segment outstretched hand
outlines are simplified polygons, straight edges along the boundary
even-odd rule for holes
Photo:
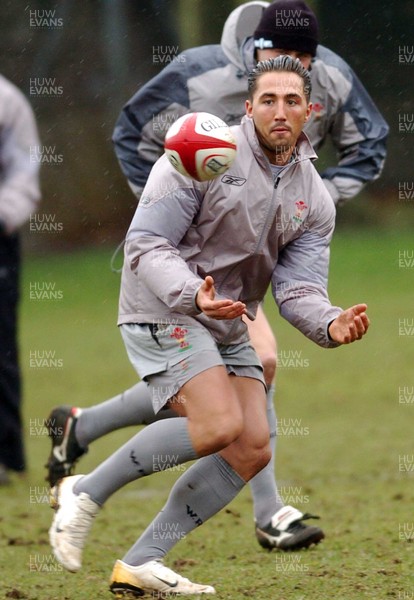
[[[331,323],[328,329],[329,334],[333,341],[343,344],[348,344],[361,339],[366,333],[370,324],[369,319],[366,314],[367,304],[357,304],[344,311],[333,321]]]
[[[230,299],[219,300],[215,300],[216,291],[214,285],[214,279],[210,276],[207,275],[196,296],[196,303],[198,307],[203,313],[212,318],[220,320],[227,319],[232,319],[243,316],[246,310],[246,305],[239,301],[234,301]]]

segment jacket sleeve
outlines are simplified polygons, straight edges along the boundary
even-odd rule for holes
[[[345,62],[347,69],[347,75],[351,80],[351,85],[349,93],[342,106],[335,116],[330,130],[332,141],[337,151],[339,160],[337,166],[326,169],[321,176],[336,205],[357,195],[366,183],[375,180],[380,176],[386,158],[386,142],[389,130],[388,126],[376,107],[373,101],[355,74]]]
[[[330,348],[339,346],[329,338],[327,330],[330,323],[341,313],[343,309],[331,305],[327,292],[327,283],[329,264],[329,244],[333,231],[333,224],[330,217],[322,230],[316,231],[311,228],[305,230],[297,239],[286,245],[279,255],[278,262],[272,277],[272,291],[281,315],[310,339],[322,347]]]
[[[147,196],[147,187],[138,206],[126,239],[125,257],[142,282],[146,286],[171,309],[182,314],[195,315],[200,312],[195,303],[195,297],[203,281],[197,274],[193,273],[182,258],[177,246],[191,225],[201,203],[202,194],[194,186],[175,188],[153,203]]]
[[[189,103],[187,83],[187,55],[181,54],[155,77],[142,87],[125,105],[116,123],[113,135],[113,141],[116,154],[122,170],[134,192],[139,196],[146,182],[152,167],[163,152],[163,146],[165,135],[172,122],[189,111]]]
[[[39,140],[34,115],[29,103],[17,88],[11,87],[7,91],[1,108],[0,133],[0,164],[1,172],[0,195],[0,220],[6,233],[11,234],[27,221],[31,213],[35,211],[40,198],[39,179]]]

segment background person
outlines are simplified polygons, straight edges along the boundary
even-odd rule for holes
[[[38,173],[40,161],[38,160],[39,140],[34,115],[29,103],[17,87],[0,74],[0,484],[5,484],[9,482],[8,470],[22,472],[26,467],[21,418],[21,378],[18,354],[17,330],[19,293],[20,260],[19,229],[36,209],[40,196]]]

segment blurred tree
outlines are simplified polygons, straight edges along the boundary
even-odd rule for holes
[[[52,0],[32,0],[31,5],[10,2],[3,6],[0,28],[0,72],[15,82],[30,99],[37,115],[44,152],[59,156],[60,164],[43,163],[42,176],[43,200],[40,211],[53,217],[63,225],[62,231],[55,237],[28,236],[32,247],[62,247],[97,242],[117,242],[127,227],[135,206],[135,201],[117,164],[111,141],[113,128],[122,106],[136,90],[166,65],[160,60],[194,45],[219,42],[224,21],[230,11],[240,3],[233,0],[148,0],[92,0],[88,2],[62,0],[57,4]]]
[[[201,0],[177,0],[178,8],[177,12],[178,18],[180,38],[180,46],[184,49],[196,46],[220,42],[224,22],[231,11],[244,2],[233,0],[209,0],[208,2]]]
[[[54,216],[64,226],[59,236],[29,236],[31,247],[56,248],[89,243],[115,243],[123,236],[135,206],[135,201],[121,173],[112,149],[111,137],[114,125],[123,104],[143,84],[163,68],[159,54],[173,55],[193,46],[219,42],[224,22],[228,15],[242,0],[69,0],[31,0],[30,4],[15,2],[3,2],[0,26],[0,71],[26,93],[36,112],[43,145],[62,157],[62,161],[54,166],[44,163],[42,170],[43,201],[40,211]],[[410,132],[405,137],[398,132],[398,112],[414,113],[413,100],[414,64],[399,64],[399,47],[414,48],[410,25],[413,21],[413,3],[388,4],[383,0],[337,0],[333,3],[326,0],[308,0],[320,18],[323,42],[344,57],[356,71],[386,117],[392,129],[389,156],[384,174],[377,186],[395,186],[399,178],[412,179],[409,158],[414,137]]]

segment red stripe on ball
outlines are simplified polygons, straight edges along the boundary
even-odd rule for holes
[[[178,132],[174,135],[166,138],[164,146],[167,150],[173,150],[177,152],[185,169],[192,178],[199,180],[199,176],[197,172],[196,163],[195,159],[197,150],[212,148],[228,148],[236,150],[236,144],[220,139],[198,133],[195,131],[198,113],[192,113],[184,122],[181,126]],[[209,159],[204,159],[203,166],[207,161]]]

